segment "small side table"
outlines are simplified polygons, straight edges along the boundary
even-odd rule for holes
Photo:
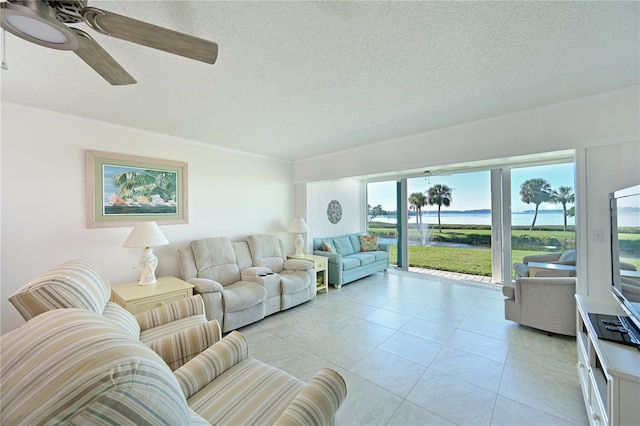
[[[172,276],[157,278],[157,284],[142,286],[138,285],[137,281],[122,284],[112,285],[112,301],[120,305],[133,314],[135,314],[156,308],[170,302],[178,300],[192,296],[194,285]]]
[[[316,292],[323,290],[328,293],[328,259],[327,257],[308,254],[304,254],[299,256],[293,255],[287,255],[287,259],[301,259],[308,260],[314,263],[314,269],[317,275],[316,284]]]

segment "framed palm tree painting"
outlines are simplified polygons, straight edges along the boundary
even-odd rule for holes
[[[131,226],[138,221],[155,221],[160,224],[181,224],[188,223],[187,162],[158,159],[106,152],[86,150],[87,220],[87,228],[123,226]]]

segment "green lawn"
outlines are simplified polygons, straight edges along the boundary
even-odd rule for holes
[[[458,243],[471,245],[479,248],[463,248],[437,247],[414,245],[409,245],[409,266],[486,276],[491,276],[491,250],[489,250],[491,238],[491,229],[487,226],[464,225],[454,226],[443,226],[441,233],[437,228],[431,228],[429,240],[434,241]],[[575,248],[575,235],[573,229],[564,232],[561,226],[544,227],[530,231],[525,228],[517,228],[512,231],[512,257],[514,263],[520,261],[524,256],[538,253],[559,251]],[[622,244],[626,249],[639,255],[632,258],[624,258],[621,260],[634,264],[640,271],[640,233],[626,233],[623,238]],[[396,238],[395,227],[388,224],[370,223],[369,232],[387,238]],[[419,235],[414,223],[409,229],[409,238],[419,242]],[[397,245],[391,245],[391,263],[397,263]]]
[[[487,249],[416,246],[409,246],[409,256],[410,266],[477,275],[487,276],[491,276],[491,250]],[[536,252],[521,250],[513,250],[513,259],[521,259],[525,256]],[[397,263],[397,245],[390,245],[391,263]]]

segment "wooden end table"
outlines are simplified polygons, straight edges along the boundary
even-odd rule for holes
[[[302,259],[311,261],[314,265],[314,269],[317,275],[316,282],[316,292],[323,290],[328,293],[328,258],[324,256],[320,256],[308,254],[304,254],[299,256],[293,255],[287,255],[287,259]]]
[[[156,308],[165,304],[171,302],[192,296],[194,285],[172,276],[157,278],[157,284],[144,286],[138,285],[137,281],[122,284],[112,285],[112,301],[123,307],[133,314],[135,314]]]

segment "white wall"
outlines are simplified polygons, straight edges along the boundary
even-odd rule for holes
[[[369,175],[378,173],[427,168],[431,166],[450,165],[460,163],[592,146],[601,144],[637,140],[640,127],[640,86],[636,86],[546,106],[531,110],[518,112],[377,143],[296,162],[294,166],[294,180],[299,183]]]
[[[132,281],[138,279],[137,260],[140,250],[121,247],[132,228],[87,229],[85,217],[85,180],[84,157],[86,149],[107,151],[188,162],[189,177],[189,224],[160,227],[172,244],[153,249],[159,258],[158,275],[180,275],[176,249],[187,246],[193,239],[214,236],[227,236],[233,239],[242,239],[248,234],[264,232],[278,234],[284,241],[288,251],[293,252],[293,238],[285,232],[294,212],[294,192],[291,163],[208,146],[174,138],[2,103],[2,135],[1,182],[2,206],[1,241],[2,247],[0,291],[2,334],[18,326],[24,321],[7,299],[9,295],[36,275],[62,262],[73,259],[85,259],[96,263],[106,271],[113,283]]]
[[[611,272],[610,267],[611,258],[610,243],[609,193],[630,186],[640,184],[640,144],[638,141],[610,146],[601,146],[588,148],[585,153],[586,189],[586,206],[587,234],[585,238],[587,250],[587,258],[586,267],[588,279],[585,284],[584,293],[596,297],[610,297]],[[594,231],[604,231],[604,241],[598,241],[594,236]]]
[[[309,207],[307,217],[309,227],[311,231],[308,238],[309,242],[315,237],[332,236],[359,232],[365,230],[363,203],[366,207],[365,190],[363,181],[354,179],[337,181],[312,183],[307,186],[307,202]],[[343,214],[342,219],[336,224],[331,223],[327,216],[327,207],[332,200],[336,200],[341,203]],[[310,252],[310,247],[308,243],[306,252]]]
[[[577,219],[587,224],[583,227],[578,227],[577,242],[587,273],[580,276],[579,293],[599,297],[610,296],[610,262],[607,244],[593,241],[593,232],[604,229],[606,242],[608,237],[608,193],[621,187],[640,183],[640,85],[627,88],[538,108],[397,139],[296,162],[294,166],[294,181],[298,183],[353,177],[352,182],[359,182],[359,177],[378,173],[393,172],[483,160],[569,149],[578,149],[585,153],[577,158],[585,163],[578,165],[586,177],[577,180],[577,195],[586,194],[584,211],[577,210]],[[333,188],[329,183],[326,189]]]

